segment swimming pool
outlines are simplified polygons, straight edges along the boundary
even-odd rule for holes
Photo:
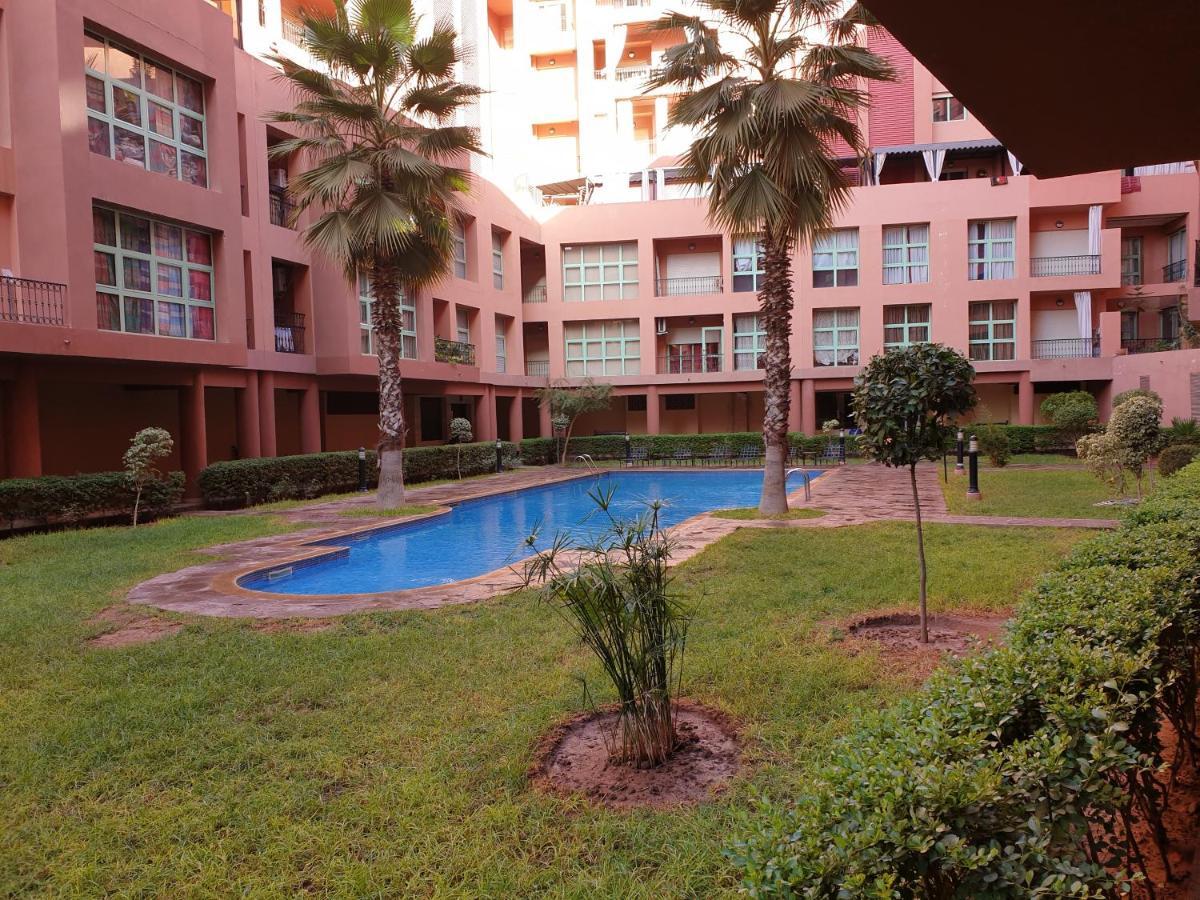
[[[276,567],[245,575],[237,581],[241,587],[275,593],[303,595],[376,593],[445,584],[475,577],[515,563],[532,554],[524,539],[537,528],[540,548],[548,545],[556,533],[567,532],[579,540],[601,528],[589,491],[614,489],[612,508],[617,516],[639,514],[648,500],[663,500],[662,523],[669,526],[711,509],[756,506],[761,490],[762,470],[709,471],[659,472],[611,471],[590,477],[467,501],[454,506],[448,514],[316,542],[313,546],[346,547],[346,551],[286,567]],[[804,483],[798,471],[789,478],[789,490],[796,490]]]

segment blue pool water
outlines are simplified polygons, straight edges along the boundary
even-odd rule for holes
[[[238,583],[244,588],[299,595],[375,593],[456,582],[511,565],[532,554],[524,540],[537,528],[539,548],[549,545],[555,534],[565,532],[580,541],[604,527],[588,491],[614,489],[612,508],[615,515],[631,517],[643,511],[648,500],[661,500],[665,504],[659,520],[669,526],[711,509],[756,506],[761,492],[762,470],[694,471],[690,472],[608,472],[592,477],[459,503],[450,512],[431,519],[372,530],[354,538],[337,538],[315,544],[349,548],[347,552],[294,567],[288,575],[266,570],[245,576]],[[800,472],[789,478],[789,491],[803,486]]]

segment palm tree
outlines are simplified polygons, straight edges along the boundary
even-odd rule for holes
[[[271,152],[281,157],[299,154],[309,167],[288,186],[299,211],[312,208],[316,216],[303,234],[309,245],[339,263],[352,284],[361,270],[368,276],[373,294],[371,321],[379,364],[379,506],[389,509],[404,504],[403,452],[405,429],[401,375],[401,297],[434,283],[448,271],[452,254],[450,222],[456,195],[469,187],[469,172],[463,165],[469,152],[480,152],[477,130],[452,124],[458,111],[478,98],[480,89],[454,81],[455,67],[463,57],[454,29],[439,23],[426,38],[417,38],[419,21],[409,0],[356,0],[349,12],[346,0],[335,0],[333,15],[302,13],[305,48],[318,65],[310,68],[276,55],[273,59],[297,96],[294,109],[273,113],[268,120],[288,125],[300,136],[279,143]]]
[[[760,513],[775,514],[787,511],[785,470],[788,452],[791,314],[793,307],[791,259],[795,248],[829,225],[848,197],[850,185],[842,159],[862,154],[863,144],[856,113],[866,103],[863,80],[890,78],[887,63],[853,42],[863,27],[874,23],[858,3],[846,9],[840,0],[694,0],[702,15],[667,14],[655,25],[659,30],[683,31],[685,40],[664,53],[663,65],[649,80],[649,90],[670,86],[683,90],[669,117],[669,125],[690,127],[698,135],[679,161],[686,180],[708,187],[709,221],[735,235],[755,235],[760,241],[764,273],[758,296],[765,336],[764,425],[765,461]]]

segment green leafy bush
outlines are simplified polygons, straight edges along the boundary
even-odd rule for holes
[[[744,446],[763,453],[762,435],[758,432],[732,433],[631,435],[630,448],[646,448],[649,457],[658,458],[669,457],[679,448],[690,448],[695,456],[705,456],[718,446],[728,446],[735,457]],[[596,460],[617,460],[625,458],[626,442],[623,434],[573,437],[571,441],[571,457],[586,453]],[[529,438],[521,441],[521,458],[526,465],[543,465],[555,462],[555,441],[551,438]],[[793,432],[789,437],[790,445],[812,455],[823,453],[831,441],[838,441],[826,435],[808,436]],[[847,456],[858,455],[858,438],[848,434],[846,438]]]
[[[1158,459],[1158,472],[1164,476],[1171,476],[1200,456],[1200,444],[1171,444],[1162,451]]]
[[[214,463],[200,473],[199,486],[206,505],[215,508],[235,508],[286,499],[308,499],[331,493],[352,491],[358,487],[358,451],[341,451],[281,457],[248,459]],[[480,442],[469,444],[411,448],[404,451],[404,477],[407,484],[437,479],[458,477],[458,454],[461,453],[461,472],[465,475],[487,474],[495,469],[495,442]],[[510,467],[521,461],[517,444],[504,442],[502,452],[504,466]],[[367,451],[367,487],[375,487],[377,475],[376,454],[372,451]]]
[[[1022,599],[1007,646],[935,674],[924,690],[889,711],[866,718],[838,745],[810,791],[788,803],[765,803],[750,833],[729,851],[750,896],[856,897],[1094,897],[1116,895],[1143,864],[1122,838],[1135,810],[1156,840],[1163,841],[1162,816],[1173,781],[1161,755],[1160,722],[1172,722],[1187,748],[1197,748],[1195,657],[1200,641],[1200,466],[1189,464],[1126,517],[1121,529],[1084,542]]]
[[[1164,440],[1167,445],[1178,444],[1200,445],[1200,424],[1194,419],[1184,419],[1180,417],[1173,417],[1171,426],[1164,430]]]
[[[127,515],[134,506],[136,489],[125,472],[104,472],[69,476],[47,476],[0,481],[0,516],[12,525],[19,521],[45,522],[62,520],[77,521],[88,517],[115,514]],[[150,479],[142,485],[139,512],[140,518],[153,518],[169,511],[182,498],[185,480],[182,472],[173,472],[161,478]]]
[[[987,457],[993,466],[1000,467],[1006,466],[1010,460],[1012,455],[1011,444],[1008,434],[1004,427],[996,425],[984,425],[976,430],[977,441],[979,450]]]
[[[1085,391],[1072,391],[1053,394],[1047,397],[1041,404],[1042,414],[1061,431],[1067,439],[1073,442],[1097,425],[1099,415],[1096,400],[1091,394]]]

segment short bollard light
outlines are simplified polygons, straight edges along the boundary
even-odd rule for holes
[[[495,453],[496,473],[500,475],[503,471],[502,450],[502,441],[498,438],[495,442]]]
[[[367,483],[366,448],[360,446],[358,449],[358,491],[365,492],[368,490]]]
[[[964,461],[964,432],[961,428],[957,430],[956,443],[956,462],[955,469],[956,475],[961,475],[965,474]]]
[[[625,447],[625,463],[626,467],[631,467],[631,441],[630,434],[627,432],[624,437]]]
[[[968,454],[969,476],[968,490],[966,495],[969,500],[977,500],[981,499],[978,480],[978,443],[975,435],[971,435],[969,443]]]
[[[846,429],[841,429],[839,437],[839,454],[841,463],[845,463],[846,457]]]

